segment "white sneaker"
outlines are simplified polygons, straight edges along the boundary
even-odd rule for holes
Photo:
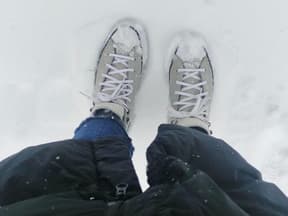
[[[101,51],[99,57],[95,76],[93,98],[93,104],[92,113],[98,110],[103,109],[109,110],[116,114],[123,122],[127,130],[132,116],[135,96],[136,93],[139,88],[144,67],[147,60],[147,48],[148,50],[147,38],[143,27],[135,21],[130,19],[126,19],[120,21],[116,24],[107,38]]]
[[[170,59],[168,64],[170,96],[170,103],[168,115],[168,119],[169,123],[190,127],[198,127],[203,129],[210,134],[209,125],[210,127],[209,117],[212,97],[213,95],[214,84],[213,69],[208,55],[206,42],[204,40],[201,36],[195,33],[187,32],[183,32],[177,36],[172,44],[170,51]]]

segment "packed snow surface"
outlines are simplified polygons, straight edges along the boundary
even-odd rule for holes
[[[137,116],[129,133],[133,139],[136,150],[134,157],[135,166],[143,188],[147,188],[145,169],[146,165],[145,150],[156,134],[158,125],[166,121],[166,113],[168,102],[168,80],[167,73],[164,69],[164,60],[171,40],[178,31],[189,30],[203,34],[206,38],[215,72],[215,96],[212,109],[211,118],[214,135],[227,141],[251,163],[262,172],[265,180],[274,182],[288,195],[288,133],[288,72],[287,52],[288,48],[288,15],[287,10],[288,2],[284,0],[265,1],[261,0],[196,0],[192,1],[160,0],[133,1],[129,0],[82,1],[70,0],[11,0],[0,2],[0,99],[1,103],[0,110],[0,160],[28,146],[73,137],[73,131],[82,120],[89,115],[91,101],[80,92],[91,95],[93,77],[98,51],[111,27],[121,17],[136,17],[144,23],[148,32],[150,53],[144,81],[137,98],[136,112]]]

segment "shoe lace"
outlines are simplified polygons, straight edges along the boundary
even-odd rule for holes
[[[175,95],[178,95],[180,99],[172,104],[178,106],[178,110],[176,110],[171,107],[169,111],[170,116],[176,118],[183,118],[192,117],[192,116],[204,121],[207,121],[208,109],[209,108],[208,101],[211,99],[207,97],[208,92],[203,92],[203,86],[207,84],[207,81],[201,81],[200,74],[205,72],[205,68],[182,68],[177,70],[177,72],[183,74],[182,81],[176,80],[176,84],[181,86],[180,91],[174,91]],[[193,83],[186,80],[193,78],[197,82]],[[192,94],[191,90],[194,90]],[[200,93],[194,93],[198,91]]]
[[[128,63],[135,60],[133,57],[125,55],[115,54],[109,54],[110,57],[113,57],[113,60],[111,64],[106,64],[106,67],[109,69],[107,74],[102,74],[104,81],[100,85],[100,91],[95,98],[103,102],[112,102],[117,103],[121,105],[128,111],[128,107],[127,103],[132,101],[129,97],[133,90],[133,80],[129,80],[127,73],[130,72],[134,72],[134,69],[130,68],[129,67]],[[118,69],[116,65],[121,65],[125,67],[124,69]]]

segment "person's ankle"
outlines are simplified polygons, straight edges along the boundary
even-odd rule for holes
[[[207,121],[202,120],[196,117],[189,117],[187,118],[183,118],[175,119],[177,118],[171,119],[169,119],[169,121],[172,125],[173,124],[186,127],[200,129],[206,133],[206,134],[210,135],[212,133],[210,129],[210,127],[211,123]]]
[[[207,130],[204,129],[200,127],[191,127],[189,128],[194,129],[200,132],[204,133],[208,135],[211,135],[212,133],[212,132],[211,130],[208,134]]]
[[[117,114],[112,111],[108,109],[98,109],[93,111],[92,112],[92,117],[99,118],[103,118],[112,119],[119,123],[126,131],[126,127],[127,127],[123,121]]]

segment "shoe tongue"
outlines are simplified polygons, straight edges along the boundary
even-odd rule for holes
[[[192,59],[184,61],[186,60],[183,61],[184,68],[189,68],[198,69],[200,67],[201,63],[201,59],[197,58],[194,58]]]
[[[129,56],[129,52],[128,54],[126,50],[125,51],[125,46],[126,45],[122,44],[119,43],[114,46],[114,54],[120,55]],[[112,63],[115,61],[111,62],[111,65],[116,68],[120,70],[125,69],[127,69],[128,68],[124,65],[120,63],[114,64],[116,63]],[[109,75],[117,79],[118,80],[122,80],[124,79],[122,75],[120,74],[111,74]],[[114,92],[114,90],[106,90],[105,93],[110,94],[112,95]],[[113,70],[108,70],[111,71]],[[119,102],[121,102],[120,100]],[[130,53],[131,55],[131,52]]]
[[[198,69],[200,67],[201,61],[200,59],[195,59],[192,61],[183,62],[183,64],[184,68],[189,69]],[[182,80],[186,83],[192,84],[196,84],[202,81],[200,80],[198,80],[192,77],[186,78],[188,79]],[[201,91],[197,89],[193,88],[185,91],[183,92],[190,93],[192,95],[197,95],[201,93]],[[186,112],[191,112],[193,110],[194,106],[191,106],[184,109],[182,110]],[[197,102],[197,99],[190,99],[192,100],[188,102],[195,103]],[[180,100],[181,100],[187,97],[185,96],[180,96]],[[186,73],[183,73],[183,77],[184,75]],[[183,85],[182,88],[185,88]],[[189,73],[191,72],[186,72]]]
[[[114,47],[115,51],[116,54],[125,55],[129,55],[130,51],[131,53],[132,48],[128,47],[123,43],[115,43]]]

